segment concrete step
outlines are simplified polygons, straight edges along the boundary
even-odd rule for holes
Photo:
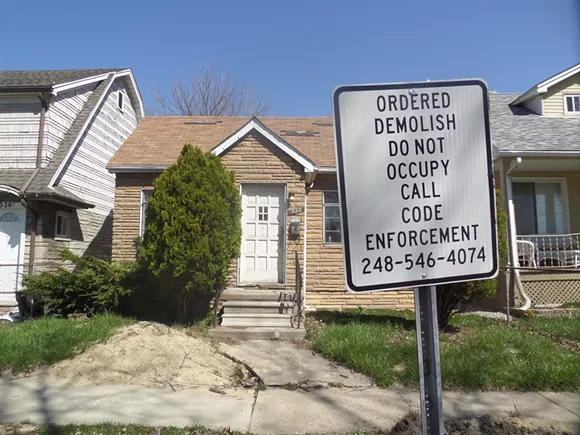
[[[222,316],[222,326],[262,327],[273,327],[290,328],[292,327],[290,314],[264,314],[252,313],[248,314],[242,313],[238,313],[226,314],[225,312]]]
[[[292,302],[264,301],[248,300],[230,300],[224,302],[223,306],[225,314],[245,313],[250,314],[254,313],[261,314],[291,314],[295,304]]]
[[[220,327],[208,330],[211,337],[222,338],[229,338],[241,340],[271,340],[275,339],[286,340],[302,340],[305,336],[305,329],[285,328],[276,328],[272,327],[268,328],[260,327],[228,327],[220,326]]]
[[[228,288],[223,291],[220,298],[221,301],[232,301],[234,300],[239,301],[243,300],[260,301],[293,301],[295,296],[295,292],[289,291],[273,290],[249,288]]]

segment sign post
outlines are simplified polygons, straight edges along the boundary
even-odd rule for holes
[[[494,278],[498,270],[494,190],[487,86],[482,80],[459,80],[453,81],[344,86],[334,89],[333,100],[338,183],[340,200],[346,285],[350,292],[357,293],[415,288],[415,302],[424,434],[442,434],[442,403],[435,285]]]

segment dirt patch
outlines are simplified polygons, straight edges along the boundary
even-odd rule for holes
[[[167,387],[177,389],[203,385],[224,387],[239,385],[248,380],[250,375],[244,366],[238,364],[218,353],[209,339],[188,335],[185,330],[173,329],[161,324],[150,322],[140,322],[123,328],[106,342],[93,346],[85,352],[69,360],[62,361],[33,375],[50,377],[78,383],[97,385],[110,384],[141,385],[153,387]]]
[[[490,415],[485,415],[479,418],[449,420],[444,423],[446,435],[572,435],[567,432],[563,432],[551,427],[549,428],[541,428],[534,425],[530,422],[517,418],[497,418]],[[410,413],[397,423],[397,425],[391,430],[391,435],[422,435],[421,419],[418,413]]]

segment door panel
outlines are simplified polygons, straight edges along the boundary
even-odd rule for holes
[[[242,255],[240,261],[240,281],[248,283],[257,282],[282,283],[284,278],[283,232],[285,228],[284,220],[285,218],[282,206],[284,202],[284,186],[263,184],[259,185],[248,184],[242,186],[243,229],[242,244]]]

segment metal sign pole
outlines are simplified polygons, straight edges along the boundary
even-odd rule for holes
[[[423,435],[444,435],[444,430],[443,426],[442,393],[438,325],[436,305],[436,286],[428,287],[419,287],[414,289],[418,357],[421,405],[422,431]]]

